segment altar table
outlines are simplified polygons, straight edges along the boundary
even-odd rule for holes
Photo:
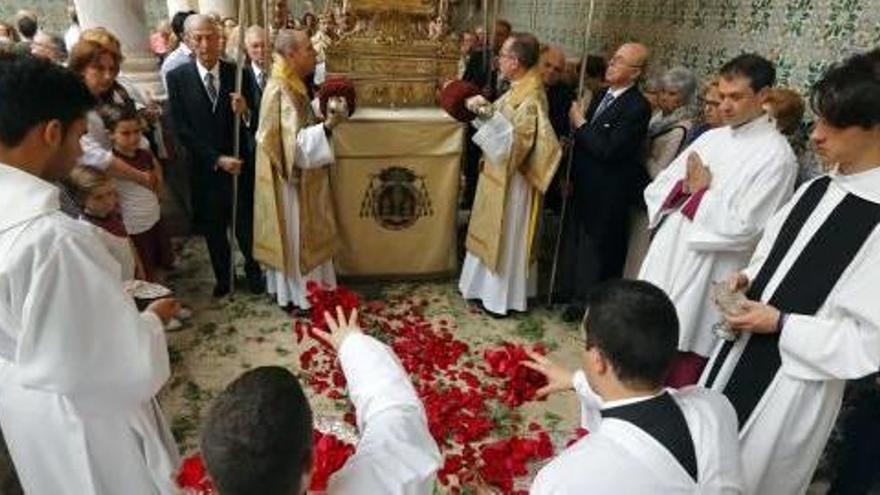
[[[388,109],[364,108],[356,111],[352,118],[335,129],[332,137],[336,163],[332,170],[335,205],[343,248],[334,260],[337,272],[344,276],[387,277],[413,277],[449,274],[457,270],[457,243],[456,226],[460,173],[465,138],[464,125],[452,119],[440,109],[428,108]]]

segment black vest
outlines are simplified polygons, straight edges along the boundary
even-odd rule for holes
[[[614,418],[629,422],[647,433],[669,451],[695,482],[698,478],[698,472],[694,442],[684,416],[679,406],[668,393],[665,392],[656,397],[632,404],[601,410],[602,418]]]
[[[783,312],[804,315],[814,315],[823,305],[842,274],[850,264],[880,221],[880,205],[848,193],[836,207],[807,244],[770,298],[768,303]],[[723,391],[736,410],[740,428],[744,426],[777,374],[781,361],[778,345],[779,333],[769,334],[752,334]],[[830,177],[822,177],[810,185],[788,215],[768,256],[747,293],[749,300],[761,300],[762,294],[806,222],[826,193],[830,182]],[[722,347],[706,380],[706,387],[712,386],[734,343],[726,342]]]

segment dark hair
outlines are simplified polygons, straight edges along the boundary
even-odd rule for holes
[[[35,35],[38,30],[38,24],[36,20],[29,16],[23,16],[17,20],[17,27],[20,33],[26,38],[31,39]]]
[[[540,57],[540,44],[535,36],[528,33],[512,33],[508,39],[512,39],[510,47],[513,56],[525,67],[529,69],[538,64]]]
[[[616,280],[601,284],[591,295],[583,326],[586,334],[587,349],[596,347],[611,363],[619,380],[629,385],[654,388],[662,385],[677,350],[679,326],[676,310],[668,296],[659,288],[645,281]]]
[[[864,53],[858,54],[831,68],[811,87],[810,106],[814,112],[834,127],[841,128],[856,126],[866,129],[870,129],[880,124],[880,48]]]
[[[139,116],[137,112],[136,107],[132,104],[106,104],[99,107],[98,112],[101,117],[104,124],[108,131],[112,133],[121,121],[139,120]]]
[[[749,79],[751,89],[756,93],[764,88],[772,87],[775,83],[776,75],[775,67],[770,61],[759,55],[751,53],[746,53],[736,57],[725,64],[719,72],[721,76],[728,79],[735,76],[741,76]]]
[[[187,17],[197,13],[190,9],[189,11],[179,11],[172,16],[171,25],[172,30],[179,40],[183,40],[184,32],[184,25]]]
[[[76,120],[83,118],[96,102],[80,78],[74,73],[49,61],[34,57],[0,53],[0,143],[8,147],[14,147],[20,144],[30,130],[41,123],[56,119],[62,122],[65,129]]]
[[[274,365],[247,371],[230,384],[215,400],[202,427],[200,442],[207,470],[222,495],[286,495],[297,492],[303,472],[310,465],[312,448],[312,411],[297,378],[286,369]]]
[[[503,26],[510,34],[512,31],[512,24],[508,21],[503,19],[499,19],[497,20],[496,21],[496,28],[497,30],[497,26]]]

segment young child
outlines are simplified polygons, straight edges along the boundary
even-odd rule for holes
[[[103,172],[91,167],[77,166],[72,170],[67,179],[66,184],[72,193],[81,211],[81,220],[94,225],[110,253],[121,265],[121,279],[125,281],[143,277],[143,270],[137,251],[126,229],[118,205],[116,187],[113,180]]]
[[[106,105],[99,110],[112,142],[114,155],[133,167],[153,173],[155,188],[149,189],[132,181],[120,179],[117,183],[117,189],[122,218],[126,228],[133,241],[144,268],[145,281],[156,281],[158,269],[171,269],[174,261],[170,241],[164,230],[160,215],[159,195],[162,185],[162,172],[160,164],[149,150],[139,147],[142,140],[142,124],[136,111],[132,106]]]

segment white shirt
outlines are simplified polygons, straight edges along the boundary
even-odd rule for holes
[[[261,91],[264,89],[264,86],[260,86],[260,79],[264,71],[259,65],[254,62],[251,62],[251,67],[255,76],[255,80]],[[268,82],[268,76],[264,82]]]
[[[695,387],[678,391],[667,390],[681,410],[693,441],[698,470],[697,482],[691,477],[668,450],[648,433],[630,422],[621,419],[601,417],[601,410],[643,401],[650,397],[604,402],[590,387],[582,370],[575,375],[573,384],[581,402],[584,426],[589,430],[589,434],[572,445],[540,470],[530,490],[531,495],[632,495],[678,493],[723,494],[742,494],[742,483],[736,431],[736,416],[732,406],[718,393]]]
[[[428,429],[424,407],[415,392],[410,379],[392,351],[376,339],[362,334],[348,336],[339,350],[339,360],[346,378],[350,397],[355,406],[360,437],[355,454],[330,478],[327,493],[333,495],[375,494],[398,495],[429,495],[434,493],[436,473],[442,463],[440,452]]]
[[[214,66],[210,69],[205,68],[200,61],[196,60],[196,66],[203,85],[208,93],[210,94],[207,84],[206,77],[208,73],[213,75],[214,92],[219,98],[220,90],[220,61],[216,62]]]

